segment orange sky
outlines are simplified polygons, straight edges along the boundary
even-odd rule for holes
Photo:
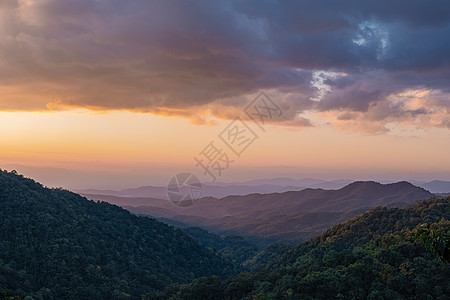
[[[442,179],[448,179],[450,140],[446,129],[432,129],[407,133],[373,135],[337,129],[327,124],[316,127],[300,128],[271,125],[266,128],[266,132],[260,132],[250,121],[246,121],[259,134],[259,138],[246,149],[240,157],[235,156],[218,138],[219,133],[232,121],[215,119],[216,125],[197,125],[183,118],[122,111],[98,112],[83,110],[55,112],[0,112],[1,133],[0,160],[3,166],[16,165],[57,168],[53,176],[46,171],[41,176],[39,171],[16,166],[18,170],[37,177],[50,185],[64,185],[75,188],[96,187],[91,178],[85,174],[117,173],[116,177],[98,184],[100,188],[144,184],[163,184],[170,179],[171,174],[183,171],[193,172],[207,182],[211,178],[203,176],[200,168],[196,167],[193,157],[198,155],[212,139],[227,152],[234,161],[218,180],[228,181],[277,176],[309,177],[320,176],[327,179],[344,178],[401,179],[403,173],[403,179],[433,179],[435,175]],[[80,175],[67,175],[67,169]],[[58,173],[66,174],[59,178]],[[66,169],[65,173],[57,169]]]
[[[237,181],[265,177],[315,177],[319,178],[450,180],[450,76],[450,18],[446,4],[432,5],[417,2],[406,11],[400,6],[371,6],[363,1],[351,3],[292,1],[281,2],[145,1],[6,0],[0,2],[0,169],[15,169],[50,186],[116,188],[144,185],[165,185],[176,172],[192,172],[208,181],[193,159],[212,141],[234,161],[217,181]],[[237,116],[259,137],[237,158],[220,137]],[[276,108],[262,130],[245,113],[245,108],[262,91],[267,94]]]

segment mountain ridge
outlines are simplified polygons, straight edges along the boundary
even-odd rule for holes
[[[342,222],[368,209],[379,206],[401,206],[419,200],[430,198],[435,196],[424,189],[407,182],[384,184],[373,182],[360,181],[348,185],[338,190],[308,189],[279,193],[230,196],[218,199],[210,197],[199,199],[194,206],[183,208],[172,207],[166,203],[164,207],[141,206],[137,207],[126,207],[131,211],[138,214],[149,215],[167,218],[186,223],[191,226],[202,226],[214,232],[224,232],[228,234],[233,234],[259,236],[266,238],[272,238],[276,241],[285,241],[298,242],[311,237],[330,227],[337,222]],[[304,224],[305,228],[299,228],[299,224]]]

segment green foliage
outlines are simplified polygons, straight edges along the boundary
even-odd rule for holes
[[[241,265],[247,260],[253,257],[261,248],[252,243],[243,237],[239,236],[221,236],[214,234],[208,232],[208,231],[198,227],[188,227],[181,230],[198,241],[206,247],[214,249],[230,260],[239,265]]]
[[[252,272],[257,271],[264,269],[267,265],[271,261],[281,254],[294,247],[291,245],[280,243],[276,243],[256,253],[254,256],[243,262],[243,267],[247,270]]]
[[[119,207],[102,202],[89,201],[81,196],[62,189],[48,189],[32,180],[16,174],[0,170],[0,285],[3,289],[0,294],[3,298],[19,296],[23,299],[30,297],[37,299],[136,299],[146,292],[161,290],[170,284],[190,282],[198,277],[217,275],[224,278],[235,271],[234,265],[212,249],[207,249],[196,241],[179,230],[147,217],[138,217]],[[2,291],[9,290],[11,294]]]
[[[6,290],[0,287],[0,300],[20,300],[20,297],[15,295],[14,294],[12,291]]]
[[[276,258],[262,271],[252,274],[243,274],[220,281],[211,281],[211,289],[215,295],[221,295],[213,299],[442,299],[447,299],[450,294],[450,269],[445,266],[429,251],[421,244],[416,242],[414,231],[417,226],[425,222],[436,223],[441,219],[450,217],[450,198],[425,200],[405,209],[394,209],[378,208],[370,211],[343,224],[338,225],[305,243],[286,252]],[[150,293],[145,299],[202,299],[200,294],[197,298],[198,285],[173,286],[156,298]],[[209,290],[208,286],[203,285],[201,291]],[[203,280],[206,285],[209,280]]]
[[[443,230],[435,229],[432,227],[445,227],[448,231],[450,227],[450,222],[446,222],[443,218],[440,223],[430,224],[426,223],[421,225],[420,228],[416,232],[416,238],[420,239],[423,243],[426,249],[428,250],[432,249],[440,259],[440,260],[446,264],[450,262],[450,234],[449,234]]]
[[[281,243],[277,243],[267,246],[267,241],[263,241],[258,239],[238,236],[220,236],[216,234],[213,234],[204,229],[197,227],[182,228],[183,231],[198,241],[206,247],[214,249],[237,265],[241,267],[241,271],[256,271],[264,268],[266,264],[282,253],[292,248],[294,246]]]

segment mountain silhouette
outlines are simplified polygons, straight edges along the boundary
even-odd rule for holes
[[[287,241],[298,242],[309,238],[336,224],[347,220],[360,213],[377,206],[400,207],[418,200],[428,199],[435,196],[429,192],[408,182],[402,182],[387,184],[383,184],[371,181],[357,181],[337,190],[309,189],[279,193],[261,194],[252,194],[241,196],[229,196],[219,199],[208,197],[200,199],[194,206],[182,209],[168,205],[158,206],[156,202],[151,205],[144,205],[136,207],[126,207],[133,212],[176,220],[191,225],[202,226],[213,231],[246,235],[253,235],[280,241]]]

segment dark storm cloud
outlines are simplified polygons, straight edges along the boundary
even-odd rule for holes
[[[93,109],[124,109],[190,116],[205,108],[217,116],[230,117],[258,90],[270,90],[285,110],[285,123],[308,126],[312,123],[301,116],[302,111],[334,112],[340,121],[359,119],[410,120],[414,123],[425,115],[431,118],[449,110],[450,64],[450,3],[446,1],[260,1],[170,1],[69,0],[17,1],[7,0],[0,3],[0,86],[3,96],[0,105],[3,109],[61,109],[73,107],[85,107]],[[408,97],[399,97],[403,92],[431,90],[426,99],[411,92]],[[20,98],[20,92],[34,97]],[[437,125],[445,121],[440,116]]]

